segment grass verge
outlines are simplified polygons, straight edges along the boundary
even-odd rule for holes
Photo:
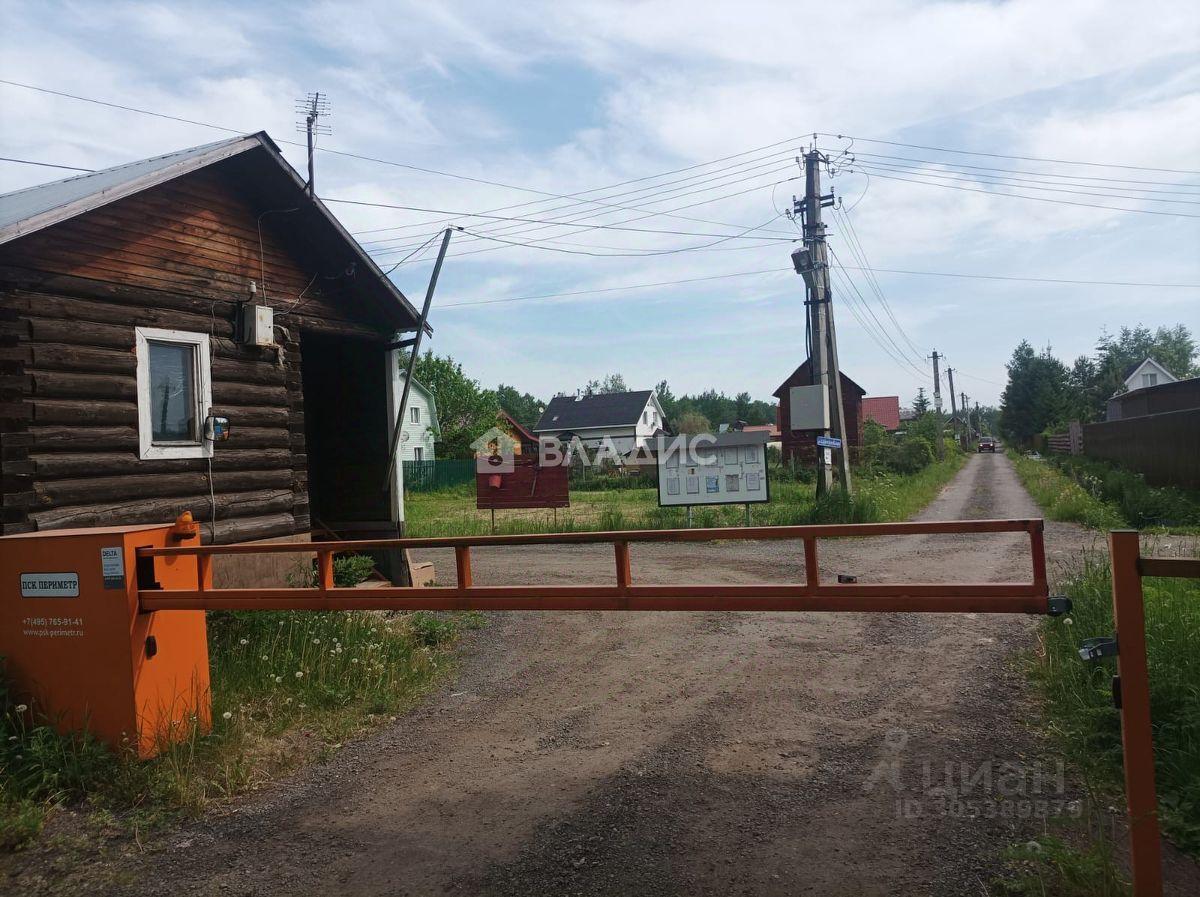
[[[752,506],[752,523],[761,526],[846,522],[874,522],[906,519],[931,501],[967,460],[967,456],[953,451],[943,461],[934,462],[916,473],[903,475],[887,473],[860,474],[854,478],[855,495],[851,498],[837,491],[817,501],[812,484],[787,477],[773,469],[770,482],[771,502]],[[540,509],[496,512],[496,534],[613,530],[682,528],[688,526],[685,508],[659,508],[655,489],[645,487],[603,491],[572,491],[572,506],[554,513]],[[491,532],[490,512],[476,510],[474,484],[441,491],[412,494],[407,503],[407,532],[413,536],[484,535]],[[740,526],[746,522],[743,505],[694,507],[692,521],[694,527]]]
[[[1127,527],[1128,524],[1115,504],[1088,491],[1044,458],[1031,458],[1009,450],[1008,456],[1014,465],[1022,484],[1042,508],[1049,519],[1080,523],[1090,528],[1106,530]]]
[[[1179,848],[1200,857],[1200,652],[1200,580],[1145,578],[1144,583],[1147,653],[1149,670],[1158,798],[1164,830]],[[1120,717],[1113,705],[1111,690],[1112,664],[1081,662],[1076,651],[1083,639],[1112,635],[1111,576],[1107,557],[1101,553],[1088,553],[1079,569],[1071,573],[1062,585],[1075,606],[1070,617],[1048,621],[1043,634],[1043,652],[1032,672],[1046,699],[1046,724],[1065,754],[1097,781],[1119,792],[1123,783]]]
[[[447,648],[465,626],[475,625],[475,615],[414,613],[388,616],[364,612],[260,612],[213,612],[208,619],[213,715],[212,731],[204,734],[193,722],[183,739],[149,762],[113,752],[86,734],[61,736],[46,724],[38,707],[16,702],[0,675],[0,850],[16,850],[34,839],[57,807],[73,805],[114,815],[136,831],[197,813],[333,751],[348,739],[409,706],[448,664]],[[340,576],[353,578],[363,565],[349,558],[340,568]]]

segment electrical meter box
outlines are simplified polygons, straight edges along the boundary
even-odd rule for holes
[[[238,341],[245,345],[263,347],[275,346],[273,316],[273,311],[269,306],[258,304],[248,303],[239,306],[238,335]]]
[[[15,698],[28,705],[35,720],[47,720],[61,732],[86,731],[118,750],[128,747],[142,757],[154,756],[168,743],[188,736],[194,726],[206,732],[210,725],[209,673],[204,612],[199,610],[139,611],[139,588],[198,588],[199,569],[194,558],[137,558],[137,548],[199,544],[198,532],[184,538],[165,525],[140,525],[39,532],[0,537],[0,649]]]
[[[828,389],[823,385],[792,386],[789,393],[789,423],[791,431],[829,430],[831,426]]]

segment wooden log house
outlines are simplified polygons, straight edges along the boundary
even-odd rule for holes
[[[2,458],[0,533],[170,520],[187,509],[201,522],[206,541],[228,542],[335,533],[346,538],[394,535],[404,522],[399,468],[390,494],[384,491],[389,435],[399,397],[398,339],[418,326],[418,312],[305,184],[264,132],[209,144],[0,196],[0,454]],[[275,346],[256,347],[238,332],[239,309],[254,304],[272,308]],[[210,415],[229,418],[230,439],[211,442],[204,433]]]

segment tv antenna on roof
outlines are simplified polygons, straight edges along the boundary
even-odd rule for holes
[[[305,116],[304,124],[297,122],[297,130],[303,130],[307,133],[308,167],[307,191],[310,197],[315,195],[314,149],[317,134],[329,135],[332,133],[331,126],[319,123],[321,118],[330,116],[331,110],[328,96],[319,92],[308,93],[304,99],[297,101],[296,112]]]

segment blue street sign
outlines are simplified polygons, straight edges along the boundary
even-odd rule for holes
[[[818,436],[815,441],[819,447],[828,448],[842,448],[842,442],[840,438],[822,436]]]

